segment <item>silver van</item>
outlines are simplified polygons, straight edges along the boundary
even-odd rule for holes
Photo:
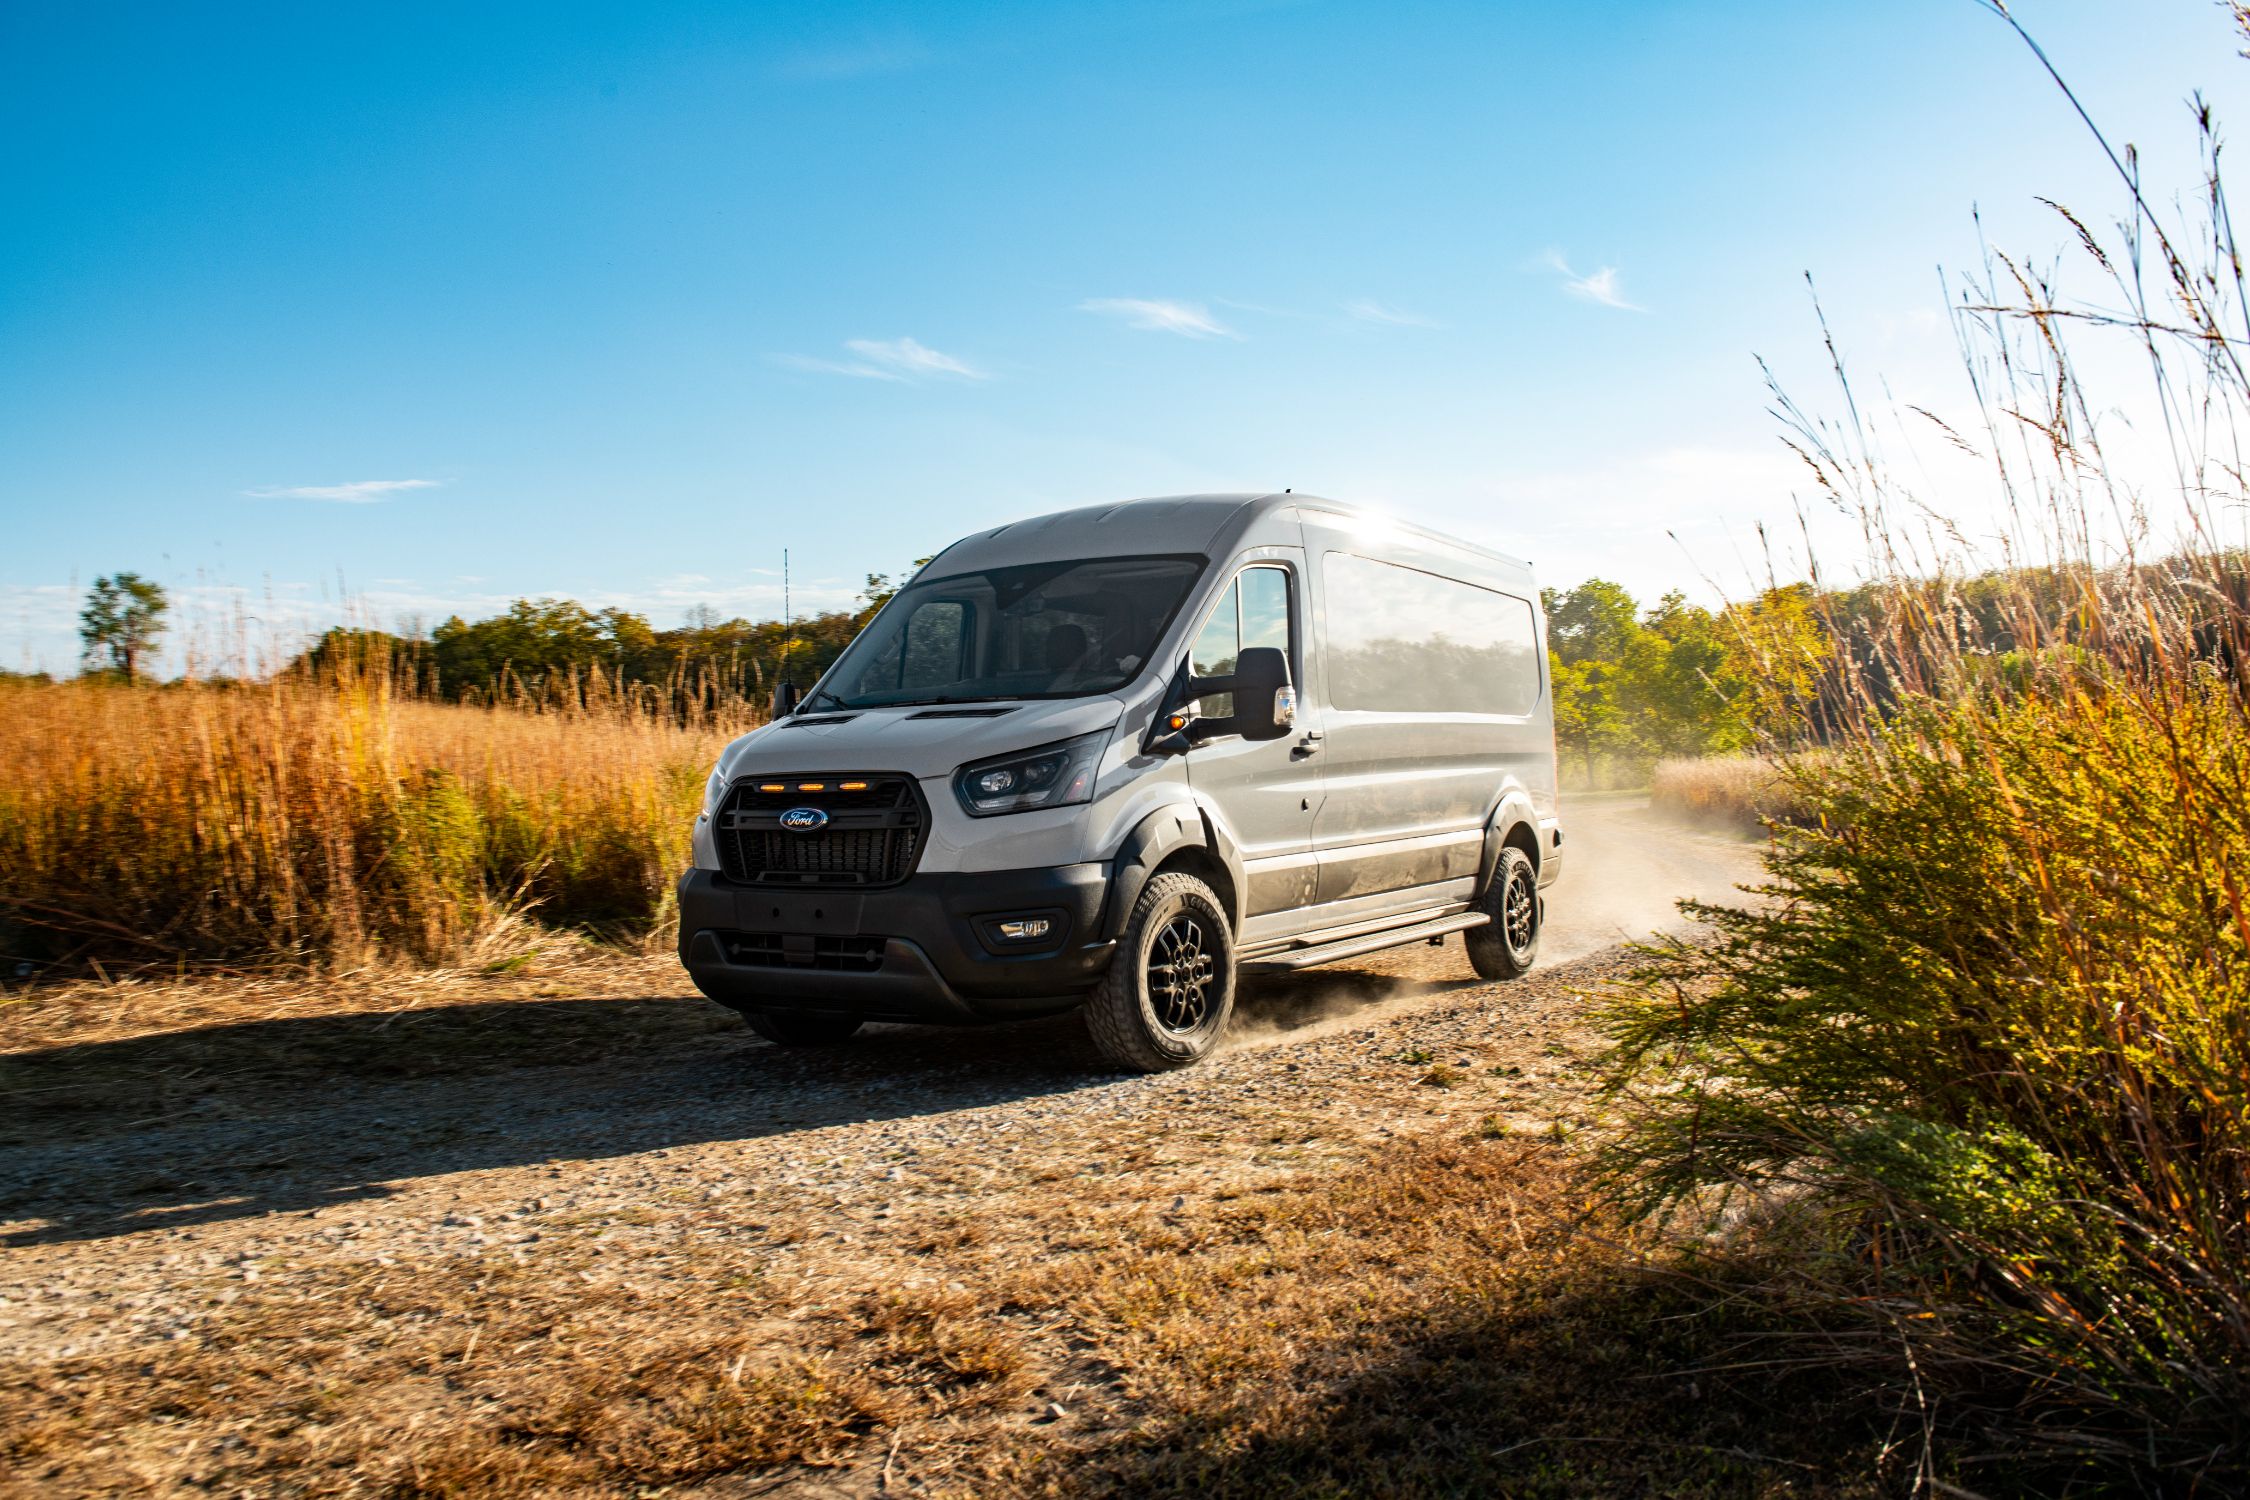
[[[1562,868],[1545,623],[1527,564],[1348,505],[1287,493],[1147,499],[1050,515],[967,536],[924,565],[801,699],[781,689],[773,722],[729,744],[709,780],[680,894],[679,954],[698,988],[781,1045],[837,1044],[869,1020],[976,1023],[1082,1008],[1094,1041],[1120,1067],[1150,1071],[1186,1066],[1211,1053],[1228,1023],[1239,975],[1293,970],[1460,932],[1478,975],[1519,977],[1536,959],[1546,888]]]

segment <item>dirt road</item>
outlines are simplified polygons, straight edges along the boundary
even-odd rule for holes
[[[1667,922],[1679,897],[1722,897],[1754,871],[1753,846],[1666,826],[1631,805],[1593,801],[1569,811],[1567,878],[1551,892],[1542,968],[1514,986],[1477,984],[1455,940],[1245,988],[1233,1045],[1189,1075],[1129,1079],[1099,1071],[1072,1018],[976,1032],[881,1026],[832,1054],[782,1053],[682,991],[676,968],[659,961],[621,963],[597,994],[512,995],[468,1027],[436,1005],[318,1020],[270,1019],[187,1043],[176,1034],[119,1036],[61,1061],[30,1057],[0,1138],[0,1359],[26,1410],[53,1428],[31,1473],[45,1493],[212,1484],[274,1489],[298,1451],[360,1464],[334,1432],[376,1416],[303,1409],[277,1427],[258,1405],[289,1390],[283,1375],[239,1408],[178,1427],[131,1404],[145,1361],[286,1338],[316,1384],[373,1387],[372,1354],[341,1349],[335,1309],[379,1303],[375,1288],[472,1276],[606,1295],[656,1296],[747,1260],[772,1294],[771,1349],[819,1347],[805,1312],[864,1291],[967,1295],[987,1270],[1023,1267],[1109,1222],[1136,1223],[1360,1160],[1381,1143],[1482,1119],[1488,1133],[1544,1138],[1566,1129],[1586,1086],[1578,990],[1619,972],[1618,942]],[[1004,1400],[1016,1420],[1120,1421],[1124,1391],[1086,1373],[1084,1352],[1030,1342],[1035,1357]],[[853,1472],[868,1491],[935,1472],[894,1447]],[[442,1427],[445,1403],[418,1384],[410,1404]],[[478,1044],[504,1026],[518,1043],[496,1057]],[[452,1316],[482,1327],[467,1290]]]

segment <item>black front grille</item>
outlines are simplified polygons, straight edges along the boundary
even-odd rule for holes
[[[894,775],[829,773],[816,776],[752,777],[736,782],[723,801],[714,822],[723,870],[729,878],[742,883],[790,886],[881,886],[903,881],[912,873],[922,846],[927,821],[918,790],[910,778]],[[825,825],[804,832],[784,825],[784,814],[803,808],[816,809],[826,817]]]
[[[838,972],[873,972],[881,967],[886,941],[883,937],[808,935],[772,933],[722,933],[720,937],[727,958],[735,964],[754,967],[805,967]]]

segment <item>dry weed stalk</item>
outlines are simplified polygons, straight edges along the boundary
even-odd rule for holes
[[[1880,1336],[1828,1345],[1836,1359],[1903,1360],[1932,1424],[1972,1411],[2023,1461],[2135,1473],[2134,1484],[2227,1486],[2250,1474],[2250,804],[2242,434],[2250,428],[2249,311],[2210,109],[2197,101],[2201,190],[2181,224],[2153,212],[2134,156],[2094,134],[2124,185],[2128,212],[2106,233],[2054,203],[2077,249],[2049,268],[1990,249],[1951,307],[1977,422],[1900,411],[1908,443],[1931,438],[1975,458],[1995,497],[1996,546],[1979,547],[1959,505],[1922,493],[1858,402],[1829,337],[1841,419],[1814,418],[1775,385],[1776,410],[1826,500],[1859,524],[1868,582],[1822,596],[1837,653],[1793,738],[1826,750],[1787,763],[1811,826],[1778,835],[1761,908],[1706,908],[1718,941],[1663,946],[1613,1007],[1615,1085],[1631,1124],[1609,1161],[1620,1191],[1644,1210],[1779,1193],[1830,1227],[1816,1285],[1860,1310]],[[2145,364],[2159,456],[2134,455],[2085,359],[2119,339]]]

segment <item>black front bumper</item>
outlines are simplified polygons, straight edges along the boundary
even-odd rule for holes
[[[889,889],[808,891],[735,884],[714,870],[690,869],[678,882],[681,960],[703,994],[736,1008],[844,1013],[879,1019],[973,1023],[1049,1013],[1074,1006],[1105,972],[1114,944],[1099,937],[1110,868],[1093,863],[1017,871],[920,873]],[[991,918],[1038,915],[1057,922],[1057,933],[1015,952],[990,932]]]

